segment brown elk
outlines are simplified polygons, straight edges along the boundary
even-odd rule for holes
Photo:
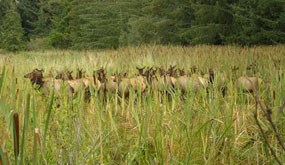
[[[181,94],[185,94],[188,90],[193,90],[191,91],[197,92],[203,89],[206,89],[209,85],[209,83],[213,83],[214,79],[214,71],[211,69],[209,69],[209,73],[204,75],[203,77],[196,75],[194,75],[190,77],[187,76],[184,70],[179,70],[180,76],[177,77],[175,87],[183,93]]]
[[[108,79],[105,71],[104,68],[101,67],[99,70],[94,71],[93,75],[94,79],[94,84],[98,80],[100,83],[100,91],[103,91],[104,95],[105,99],[106,97],[107,92],[114,93],[116,93],[117,87],[116,79],[115,77],[111,79],[110,78]]]
[[[244,92],[252,93],[253,94],[257,92],[258,92],[260,84],[264,81],[263,80],[255,76],[250,77],[248,76],[242,76],[238,77],[237,74],[238,69],[239,71],[239,67],[233,66],[235,67],[232,67],[233,78],[233,82],[235,82],[238,89]]]
[[[74,71],[70,71],[67,70],[63,71],[57,72],[57,74],[55,78],[55,79],[68,80],[73,80],[74,79],[72,75],[72,72]]]
[[[243,91],[245,92],[254,93],[258,92],[259,88],[259,85],[263,82],[262,79],[261,79],[257,77],[250,77],[242,76],[237,79],[237,85],[238,89]]]
[[[139,68],[140,67],[136,67],[137,71],[138,71],[138,75],[143,76],[145,75],[144,72],[145,67]]]
[[[44,95],[48,95],[52,91],[54,91],[54,93],[59,93],[65,85],[66,89],[66,92],[70,95],[72,95],[74,93],[74,89],[69,84],[63,83],[63,81],[62,80],[52,79],[53,78],[45,79],[43,77],[43,70],[38,69],[34,69],[33,71],[25,75],[24,74],[24,78],[26,78],[30,79],[31,82],[37,89],[42,90]]]
[[[131,89],[136,93],[141,92],[141,93],[145,92],[145,91],[147,87],[147,80],[146,76],[141,76],[145,74],[141,71],[139,71],[139,75],[138,75],[134,77],[129,78],[127,77],[127,73],[122,73],[117,76],[119,80],[118,81],[118,91],[120,96],[128,96]]]
[[[33,71],[29,73],[24,76],[25,78],[29,78],[31,82],[33,85],[37,85],[37,89],[38,89],[42,90],[44,95],[48,95],[49,94],[53,91],[55,94],[59,94],[60,92],[64,92],[68,94],[69,96],[73,96],[77,94],[80,90],[84,90],[84,95],[85,101],[89,101],[90,99],[90,93],[89,88],[86,87],[84,83],[80,80],[67,80],[65,81],[60,79],[48,78],[43,78],[43,70],[35,69]]]
[[[77,68],[76,79],[80,79],[85,78],[85,73],[87,72],[83,71],[83,69],[81,69]]]

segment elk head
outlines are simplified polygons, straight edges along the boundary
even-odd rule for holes
[[[43,74],[44,70],[42,69],[36,69],[38,68],[35,69],[31,72],[26,74],[25,76],[24,74],[24,78],[26,78],[30,79],[30,80],[32,84],[36,84],[42,86],[43,84],[44,83],[42,79],[43,79]]]
[[[98,79],[101,83],[103,83],[107,82],[106,74],[104,69],[102,67],[98,70],[94,71],[93,75],[96,75]]]
[[[170,76],[175,77],[176,77],[177,73],[177,70],[175,69],[176,67],[176,65],[172,66],[171,64],[167,72]]]
[[[77,68],[77,70],[76,79],[80,79],[84,77],[85,77],[85,73],[87,72],[83,71],[83,69],[81,69]]]
[[[144,76],[142,75],[144,75],[144,71],[145,67],[140,68],[138,67],[135,68],[138,70],[138,75]]]
[[[55,78],[56,79],[69,80],[73,80],[74,79],[72,75],[72,72],[74,71],[70,71],[66,70],[66,71],[57,72],[57,74]]]

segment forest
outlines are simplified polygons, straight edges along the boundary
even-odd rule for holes
[[[207,44],[208,45],[238,45],[245,46],[260,45],[285,44],[285,0],[177,0],[173,1],[169,0],[64,0],[0,0],[0,49],[9,51],[50,49],[54,48],[59,49],[72,49],[79,50],[86,49],[90,50],[97,49],[115,49],[121,47],[151,44],[164,45],[182,45],[182,46]]]

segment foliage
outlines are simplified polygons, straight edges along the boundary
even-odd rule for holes
[[[13,24],[16,28],[24,30],[24,37],[21,38],[21,42],[28,42],[32,39],[37,38],[48,38],[48,44],[52,47],[62,49],[95,49],[116,48],[124,46],[149,44],[178,45],[212,44],[221,45],[228,44],[247,45],[270,44],[281,44],[285,42],[285,2],[281,0],[219,0],[215,1],[211,0],[179,0],[175,1],[167,0],[117,0],[94,1],[88,0],[28,0],[16,1],[2,0],[0,3],[0,28],[4,30],[4,24]],[[21,24],[14,24],[13,20],[3,20],[11,5],[15,6],[16,3],[17,9],[13,9],[16,15],[20,14],[20,20]],[[2,32],[2,37],[11,34]],[[17,50],[24,47],[18,46]]]
[[[21,19],[19,14],[17,11],[15,4],[12,2],[7,2],[7,5],[6,10],[0,22],[1,22],[0,27],[0,48],[5,49],[10,51],[14,51],[23,49],[25,45],[24,44],[23,37],[24,33],[23,29],[21,25]],[[5,3],[5,2],[1,2],[3,3]]]
[[[39,15],[40,2],[37,0],[22,0],[18,2],[17,6],[19,13],[21,17],[22,27],[23,28],[25,32],[24,36],[26,37],[26,40],[29,40],[31,36],[36,34],[37,23]]]

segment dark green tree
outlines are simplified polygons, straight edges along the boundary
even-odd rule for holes
[[[154,0],[152,1],[145,1],[141,6],[141,14],[131,17],[128,22],[130,30],[129,31],[129,35],[130,43],[133,44],[156,43],[159,44],[187,44],[189,40],[187,33],[188,28],[190,28],[192,19],[194,15],[192,7],[190,2],[185,0],[172,1],[168,0]]]
[[[36,32],[38,35],[39,36],[48,36],[51,30],[53,25],[52,20],[55,15],[59,13],[56,13],[58,10],[57,2],[61,0],[39,0],[39,6],[40,6],[38,15],[38,19],[36,23]]]
[[[0,44],[1,48],[10,51],[15,51],[23,49],[25,45],[23,38],[24,31],[21,25],[21,19],[19,14],[16,8],[16,6],[14,2],[9,1],[4,5],[6,10],[1,20],[0,29]],[[2,5],[4,4],[0,5],[0,6],[4,6]],[[3,3],[5,3],[4,0]]]
[[[71,27],[70,22],[71,19],[76,19],[76,17],[74,14],[73,17],[70,13],[72,5],[72,1],[68,0],[63,0],[59,1],[54,1],[52,5],[57,7],[53,9],[53,17],[51,18],[52,24],[51,26],[52,28],[49,34],[49,39],[50,45],[56,48],[65,48],[63,49],[69,48],[73,45],[72,44],[70,32]]]
[[[190,30],[191,42],[193,44],[223,44],[225,39],[230,32],[232,28],[233,20],[233,14],[230,7],[230,2],[223,0],[211,1],[213,0],[196,0],[194,4],[193,3],[195,13],[195,17],[193,21],[192,20],[192,25]]]
[[[22,0],[17,3],[17,7],[21,17],[22,28],[23,26],[25,33],[24,35],[27,40],[29,40],[30,36],[36,34],[36,29],[39,13],[40,4],[39,0]]]
[[[235,43],[243,45],[268,44],[284,43],[285,39],[285,24],[284,20],[285,10],[285,2],[281,0],[274,0],[270,1],[262,0],[248,0],[250,1],[242,0],[238,0],[232,7],[234,14],[234,25],[229,37],[227,39],[227,43]]]
[[[72,42],[72,47],[78,49],[111,48],[117,48],[119,45],[120,29],[119,18],[119,14],[117,4],[115,1],[107,0],[109,1],[92,1],[88,0],[82,1],[74,0],[70,14],[72,15],[72,19],[70,21],[70,29],[69,31],[71,36]]]

